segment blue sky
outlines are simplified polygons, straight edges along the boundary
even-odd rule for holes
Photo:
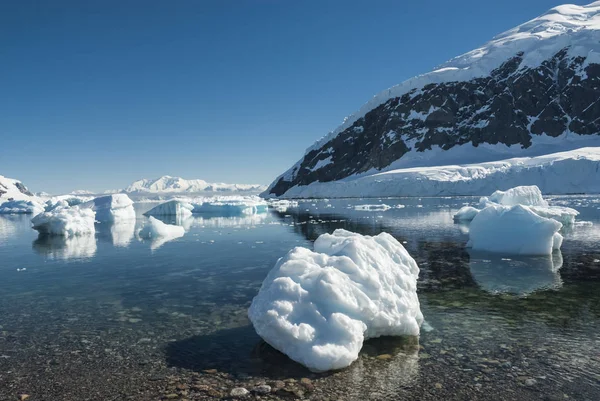
[[[100,190],[122,188],[134,180],[168,175],[235,183],[268,183],[302,156],[304,149],[329,131],[379,91],[431,69],[450,58],[475,48],[499,33],[540,14],[563,2],[534,0],[474,1],[349,1],[276,0],[216,1],[141,1],[39,1],[22,0],[0,2],[0,164],[0,174],[21,180],[33,190],[57,193],[80,189]]]

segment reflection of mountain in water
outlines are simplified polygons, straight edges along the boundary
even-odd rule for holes
[[[470,251],[470,270],[474,279],[481,288],[490,293],[506,293],[518,295],[526,295],[540,290],[559,289],[562,285],[562,281],[558,271],[563,265],[562,255],[559,251],[550,256],[537,256],[533,257],[517,256],[503,257],[493,254]]]
[[[33,249],[40,254],[51,259],[60,259],[89,258],[93,257],[97,249],[95,236],[91,235],[74,236],[67,238],[60,236],[50,236],[40,235],[32,244]]]

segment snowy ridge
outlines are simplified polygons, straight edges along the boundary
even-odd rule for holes
[[[541,16],[500,34],[481,47],[452,59],[433,71],[407,80],[376,95],[355,113],[346,118],[340,126],[307,149],[304,156],[270,185],[265,195],[280,196],[295,186],[306,186],[316,182],[334,182],[401,168],[425,166],[488,162],[522,156],[535,156],[589,146],[600,146],[600,107],[598,82],[600,78],[600,0],[586,6],[566,5],[553,8]]]
[[[267,187],[263,185],[253,184],[236,184],[214,183],[209,183],[200,179],[188,180],[178,177],[165,176],[155,179],[144,179],[136,181],[123,190],[123,192],[132,193],[132,192],[149,193],[179,193],[183,192],[187,193],[204,192],[260,192]]]
[[[521,51],[525,54],[520,68],[535,67],[569,45],[569,53],[570,57],[587,56],[589,62],[600,63],[600,0],[585,6],[564,5],[553,8],[541,16],[536,18],[498,35],[489,42],[479,48],[454,58],[443,64],[433,71],[407,80],[377,94],[356,112],[345,118],[340,126],[316,142],[306,150],[305,154],[319,148],[349,127],[366,113],[390,99],[431,84],[455,81],[465,81],[478,77],[487,76],[504,62]]]
[[[0,204],[10,199],[18,201],[21,200],[26,201],[30,201],[41,202],[41,200],[31,192],[19,181],[15,179],[8,178],[0,175]]]

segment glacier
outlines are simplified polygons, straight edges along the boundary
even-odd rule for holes
[[[365,339],[383,336],[418,335],[423,319],[416,291],[416,285],[419,269],[415,261],[398,241],[385,232],[372,237],[337,229],[331,234],[322,234],[314,243],[314,251],[301,247],[294,248],[287,255],[280,259],[265,279],[247,314],[257,332],[267,343],[313,371],[323,371],[344,368],[357,359]]]
[[[385,197],[418,196],[469,196],[489,194],[499,189],[507,189],[518,186],[537,185],[544,194],[561,194],[600,193],[600,147],[586,147],[578,149],[530,157],[520,157],[491,162],[456,165],[402,168],[329,182],[314,182],[306,186],[293,186],[280,197],[285,199],[302,198]],[[266,198],[273,194],[263,193]]]

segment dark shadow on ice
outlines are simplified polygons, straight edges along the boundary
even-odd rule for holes
[[[97,247],[96,244],[96,239],[94,235],[89,235],[73,236],[68,238],[61,236],[53,236],[40,234],[36,240],[32,244],[32,248],[39,254],[50,259],[80,259],[91,258],[95,255]]]
[[[212,369],[238,376],[264,376],[274,379],[297,378],[315,375],[306,368],[264,342],[256,333],[252,325],[237,328],[221,330],[205,336],[196,336],[168,344],[166,348],[166,359],[169,366],[198,371]],[[358,373],[362,378],[368,370],[371,375],[379,375],[380,377],[395,376],[398,369],[416,372],[417,356],[419,346],[418,337],[383,337],[366,341],[363,346],[359,359],[343,371],[356,382]],[[377,367],[379,370],[366,369],[365,365]],[[326,372],[318,375],[325,376],[332,372]],[[376,358],[383,354],[385,358]],[[390,369],[389,375],[384,373]]]
[[[561,252],[557,251],[547,256],[503,256],[488,253],[469,251],[470,259],[470,270],[474,279],[483,290],[492,294],[501,293],[523,296],[537,291],[559,289],[563,284],[558,270],[563,266],[563,260]]]

